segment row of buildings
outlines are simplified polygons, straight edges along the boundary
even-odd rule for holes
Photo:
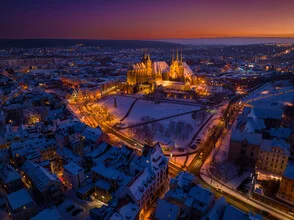
[[[292,162],[294,146],[294,132],[290,128],[282,127],[282,116],[283,112],[279,110],[268,109],[249,107],[244,107],[242,114],[240,114],[237,120],[236,125],[232,132],[228,157],[229,161],[236,162],[242,166],[254,168],[258,180],[266,180],[275,179],[281,181],[280,188],[277,196],[291,204],[294,202],[294,181],[292,173],[293,162]]]
[[[221,219],[225,220],[236,219],[244,219],[258,220],[263,218],[260,215],[251,213],[246,213],[227,203],[224,197],[216,198],[215,194],[210,191],[210,189],[205,188],[199,184],[198,179],[193,175],[187,172],[181,172],[174,178],[170,179],[170,184],[169,191],[167,191],[163,198],[158,200],[157,206],[153,216],[154,219],[160,220],[169,219],[173,220],[180,219],[195,219],[216,220]]]

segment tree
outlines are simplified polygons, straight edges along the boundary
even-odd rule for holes
[[[116,97],[114,97],[114,108],[117,108],[117,104]]]
[[[195,112],[192,112],[192,116],[191,114],[193,121],[194,119],[194,124],[196,124],[197,116],[197,112],[193,111]]]

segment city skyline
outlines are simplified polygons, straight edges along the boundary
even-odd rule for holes
[[[171,1],[133,1],[129,0],[123,1],[85,1],[81,2],[77,1],[39,1],[31,0],[26,2],[12,1],[2,4],[0,18],[5,21],[0,26],[3,31],[0,34],[0,39],[24,39],[47,38],[88,39],[137,39],[141,40],[146,39],[204,38],[241,37],[294,37],[294,15],[291,10],[294,6],[294,2],[290,0],[284,0],[280,1],[272,0],[268,1],[264,0],[252,1],[234,1],[230,0],[222,1],[211,0],[204,2],[199,2],[187,0],[183,2]]]
[[[294,219],[294,0],[82,0],[11,0],[2,3],[0,9],[0,194],[0,219],[35,220],[51,219],[108,220],[179,220],[186,219],[241,220]]]

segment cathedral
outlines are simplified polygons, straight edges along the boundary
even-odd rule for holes
[[[182,57],[182,52],[180,58],[177,50],[175,59],[174,55],[174,51],[173,54],[171,63],[170,67],[165,61],[159,61],[153,62],[150,58],[150,54],[144,54],[141,62],[132,65],[132,69],[127,71],[127,84],[132,85],[146,83],[152,83],[160,81],[173,81],[187,83],[192,83],[193,76],[195,76],[193,72],[187,64],[187,63],[183,62]]]
[[[169,76],[169,80],[176,81],[185,81],[184,73],[184,69],[182,59],[182,52],[181,55],[180,62],[178,56],[178,50],[177,52],[175,61],[174,59],[174,55],[173,53],[172,62],[170,68]]]
[[[149,54],[144,54],[142,61],[138,63],[133,64],[131,70],[127,71],[127,83],[131,85],[148,82],[153,79],[152,74],[152,62]]]

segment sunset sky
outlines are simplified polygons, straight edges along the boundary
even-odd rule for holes
[[[135,0],[22,0],[1,1],[0,14],[0,38],[66,38],[89,39],[151,39],[184,38],[225,37],[294,37],[294,0],[176,0]]]

